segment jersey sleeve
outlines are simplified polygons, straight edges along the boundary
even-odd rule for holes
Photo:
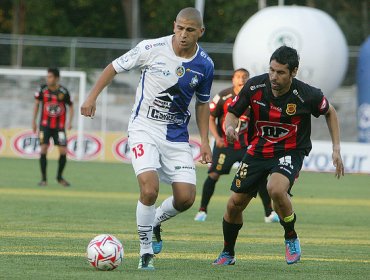
[[[139,68],[144,66],[148,58],[151,49],[146,47],[147,45],[146,41],[142,41],[135,47],[113,61],[112,64],[116,72],[119,73],[131,70],[132,69]]]
[[[322,92],[321,90],[317,89],[312,93],[311,113],[311,114],[317,118],[321,115],[325,115],[329,109],[329,102]]]
[[[40,100],[40,102],[43,98],[43,93],[42,88],[41,86],[38,90],[38,91],[35,92],[34,97],[36,100]]]
[[[210,98],[210,93],[213,81],[214,70],[213,66],[214,65],[210,66],[207,72],[205,77],[198,86],[195,93],[198,102],[205,103],[209,102]]]
[[[221,116],[223,113],[223,103],[224,103],[220,95],[221,94],[216,94],[210,103],[210,115],[216,118]]]
[[[68,90],[65,96],[65,103],[70,106],[74,104],[73,103],[70,93],[69,94]]]
[[[250,85],[248,81],[247,83],[242,89],[238,95],[234,98],[233,102],[229,105],[228,109],[229,110],[227,111],[232,113],[239,118],[243,115],[250,105],[250,97],[249,99],[250,91]]]

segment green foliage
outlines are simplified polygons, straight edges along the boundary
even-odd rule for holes
[[[123,37],[127,36],[124,20],[124,15],[120,1],[116,0],[103,1],[99,0],[59,0],[55,1],[33,0],[27,0],[25,3],[26,12],[25,33],[33,35],[66,36],[89,37]]]
[[[124,0],[37,0],[17,0],[24,3],[26,11],[25,22],[25,34],[44,35],[90,37],[127,38],[128,32],[122,5]],[[239,29],[257,10],[257,0],[207,0],[204,17],[206,28],[206,32],[202,40],[209,42],[233,42]],[[364,26],[369,26],[369,22],[364,24],[362,15],[364,12],[362,6],[363,0],[354,1],[340,0],[286,0],[285,5],[305,5],[309,4],[330,14],[338,23],[342,29],[350,45],[360,45],[367,36]],[[152,38],[166,35],[172,32],[174,20],[178,11],[186,6],[194,6],[194,0],[175,1],[171,0],[140,0],[141,38]],[[0,33],[12,33],[12,26],[13,4],[18,1],[0,0]],[[278,0],[267,0],[267,6],[277,5]]]
[[[256,1],[254,0],[234,0],[226,1],[220,0],[212,1],[212,5],[206,5],[204,19],[206,26],[206,32],[204,38],[201,40],[208,42],[226,42],[230,43],[234,42],[236,36],[242,26],[254,13],[258,11]]]
[[[173,23],[175,19],[178,12],[183,8],[194,5],[194,1],[192,0],[177,1],[165,0],[145,0],[141,2],[140,10],[141,24],[141,37],[146,38],[154,38],[164,36],[173,33]]]

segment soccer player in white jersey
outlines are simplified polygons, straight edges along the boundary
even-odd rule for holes
[[[196,42],[204,33],[203,20],[198,10],[189,7],[180,11],[174,23],[174,34],[161,38],[142,41],[134,48],[108,65],[101,74],[81,108],[81,115],[93,117],[96,109],[96,100],[101,91],[109,84],[117,73],[125,72],[135,68],[141,69],[141,77],[136,94],[136,98],[128,128],[129,143],[132,154],[132,163],[140,188],[140,197],[136,207],[137,225],[140,242],[140,252],[139,269],[153,269],[153,256],[162,250],[162,242],[160,234],[160,227],[161,223],[190,208],[195,200],[196,190],[196,179],[195,168],[191,151],[188,141],[189,137],[187,127],[190,117],[188,106],[193,96],[196,95],[196,119],[201,139],[201,163],[211,162],[212,157],[208,139],[209,101],[214,69],[212,60]],[[159,189],[159,179],[172,185],[173,195],[166,199],[159,207],[155,209],[155,204]]]

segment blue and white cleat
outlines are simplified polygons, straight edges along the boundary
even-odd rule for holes
[[[270,215],[270,216],[264,218],[266,224],[267,223],[278,223],[280,221],[279,217],[275,211],[272,211]]]
[[[287,265],[296,263],[300,260],[301,254],[301,250],[299,238],[297,236],[297,238],[285,240],[285,244],[286,250],[285,254]]]
[[[155,269],[153,263],[153,261],[154,255],[148,253],[141,256],[139,261],[138,268],[140,270],[153,270]]]
[[[194,219],[194,221],[203,222],[205,221],[207,217],[207,213],[204,211],[199,211],[196,215]]]
[[[232,257],[228,252],[221,252],[219,256],[212,264],[213,265],[235,265],[236,259],[233,255]]]
[[[163,242],[161,238],[161,226],[159,225],[155,227],[153,227],[153,231],[154,237],[152,241],[152,246],[154,254],[159,254],[161,252],[163,244]]]

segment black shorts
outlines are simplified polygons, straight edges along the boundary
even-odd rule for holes
[[[65,146],[67,145],[67,141],[66,134],[64,129],[51,129],[47,127],[40,127],[39,135],[40,145],[45,144],[49,145],[50,141],[50,138],[53,138],[53,141],[55,145],[61,146]]]
[[[246,154],[241,163],[237,171],[231,186],[231,190],[237,193],[246,193],[255,197],[261,184],[266,181],[268,176],[273,173],[279,173],[287,177],[290,182],[289,194],[296,178],[297,177],[302,166],[305,155],[304,152],[296,151],[288,151],[282,156],[271,158],[258,158]]]
[[[214,172],[220,175],[227,174],[229,174],[232,167],[236,162],[241,162],[241,161],[246,153],[247,148],[243,148],[238,150],[233,149],[235,148],[227,147],[219,148],[215,146],[214,147],[213,152],[212,163],[211,167],[209,169],[208,173]]]

